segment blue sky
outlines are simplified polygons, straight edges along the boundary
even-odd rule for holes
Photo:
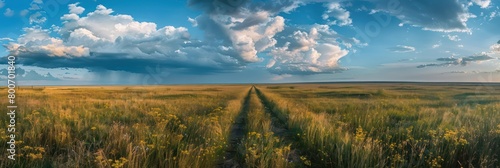
[[[489,0],[355,0],[281,0],[277,1],[255,0],[185,0],[154,1],[110,0],[83,1],[45,0],[24,1],[0,0],[0,42],[3,46],[0,50],[0,57],[11,55],[17,56],[18,79],[22,85],[176,84],[201,83],[241,83],[359,81],[443,81],[500,82],[500,16],[499,1]],[[5,63],[0,63],[1,79],[6,77]]]

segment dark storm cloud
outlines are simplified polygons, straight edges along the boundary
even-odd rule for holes
[[[242,69],[242,67],[234,62],[230,59],[226,60],[217,58],[203,61],[202,60],[187,62],[189,61],[164,58],[162,59],[153,59],[136,57],[124,58],[127,53],[91,53],[91,56],[87,57],[76,57],[72,58],[62,57],[54,57],[42,54],[38,54],[32,53],[33,54],[22,55],[18,58],[17,62],[24,65],[41,67],[44,68],[59,68],[63,67],[70,68],[83,68],[95,71],[102,71],[106,70],[123,71],[135,73],[152,73],[154,72],[149,72],[147,67],[155,67],[157,66],[172,69],[178,72],[193,73],[203,73],[208,74],[212,73],[233,72]],[[198,54],[202,55],[204,51],[200,51]]]

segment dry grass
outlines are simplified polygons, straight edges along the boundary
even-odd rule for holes
[[[249,92],[250,86],[232,85],[126,87],[32,87],[18,88],[17,143],[19,158],[12,163],[4,157],[0,158],[0,167],[218,167],[225,158],[231,131],[237,117],[244,113],[247,132],[238,144],[239,161],[247,167],[500,167],[500,86],[425,84],[310,84],[306,85],[262,85]],[[273,130],[275,121],[282,122],[289,136],[280,136]],[[7,144],[6,130],[2,128],[0,143]],[[6,129],[7,115],[0,115],[0,125]],[[295,154],[299,161],[289,158]],[[7,102],[1,102],[1,106],[7,106]],[[243,102],[249,93],[248,102]],[[0,90],[6,92],[5,87]]]
[[[389,84],[335,84],[333,85],[272,85],[259,87],[277,110],[289,117],[289,125],[298,131],[304,133],[302,143],[308,150],[310,156],[318,167],[499,167],[500,147],[500,86],[459,85]]]
[[[229,130],[233,118],[240,112],[242,99],[249,87],[245,86],[170,86],[168,87],[58,87],[24,88],[18,89],[18,134],[19,158],[14,162],[7,162],[2,158],[0,167],[162,167],[213,167],[224,153]],[[2,114],[0,124],[6,126],[7,117]],[[2,137],[0,143],[5,144],[7,139]],[[2,131],[0,136],[5,137],[6,133]]]

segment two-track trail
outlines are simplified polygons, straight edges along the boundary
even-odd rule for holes
[[[247,132],[246,126],[247,122],[247,114],[249,110],[249,106],[250,97],[254,89],[253,86],[248,92],[247,96],[245,96],[241,110],[231,127],[228,140],[229,140],[227,150],[226,148],[226,153],[220,166],[221,167],[227,168],[240,167],[242,161],[241,158],[238,158],[237,148],[241,143],[241,141],[244,137]]]
[[[274,135],[280,137],[280,139],[282,139],[284,143],[291,144],[291,150],[287,158],[290,162],[298,163],[303,166],[301,162],[300,155],[300,146],[298,142],[297,143],[296,133],[290,130],[287,125],[288,121],[287,116],[283,116],[279,117],[280,116],[278,112],[273,109],[269,103],[269,100],[266,99],[260,90],[255,87],[254,88],[258,97],[260,101],[263,105],[266,112],[266,113],[270,114],[271,120],[271,129],[274,133]]]
[[[277,113],[272,109],[263,95],[254,85],[248,92],[247,96],[244,99],[242,107],[240,112],[234,120],[234,123],[231,127],[225,156],[219,166],[220,167],[228,168],[249,167],[255,167],[254,163],[261,164],[256,167],[283,167],[283,165],[277,165],[277,158],[261,155],[257,158],[248,153],[253,149],[248,149],[250,144],[255,142],[255,137],[251,137],[256,133],[267,134],[262,142],[268,142],[278,140],[276,143],[264,144],[260,144],[259,149],[267,149],[261,153],[276,153],[288,145],[288,154],[280,155],[282,164],[284,161],[286,166],[295,165],[295,167],[303,167],[303,164],[300,158],[300,150],[297,149],[299,145],[294,137],[295,134],[288,129],[286,117],[278,117]]]

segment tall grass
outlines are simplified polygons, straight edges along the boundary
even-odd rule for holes
[[[235,120],[244,116],[247,133],[240,141],[236,152],[243,167],[500,167],[500,90],[478,90],[476,86],[460,85],[372,84],[334,84],[329,85],[271,85],[249,90],[249,86],[166,86],[144,87],[58,87],[18,88],[18,103],[16,144],[18,157],[16,161],[11,161],[4,157],[0,158],[0,167],[216,167],[226,160],[227,151],[231,142],[231,128],[238,124]],[[5,129],[0,129],[0,143],[6,144],[8,137]],[[8,115],[0,115],[0,126],[6,128],[8,124]],[[276,123],[284,124],[286,136],[279,134]],[[0,102],[3,107],[7,106],[6,102]],[[0,88],[4,93],[7,88]]]
[[[312,112],[304,106],[290,102],[271,92],[263,92],[258,89],[257,93],[263,95],[263,101],[273,108],[273,111],[277,112],[281,119],[287,122],[288,127],[295,132],[296,132],[302,147],[304,148],[307,156],[304,160],[311,162],[310,167],[382,167],[385,165],[381,146],[379,141],[366,136],[366,132],[361,129],[359,129],[356,135],[345,132],[331,123],[332,119],[331,116],[324,114],[317,114]]]
[[[497,92],[486,93],[475,90],[474,86],[470,87],[460,86],[451,87],[439,86],[406,86],[392,85],[360,86],[333,85],[328,87],[307,86],[303,85],[294,89],[262,89],[272,105],[289,118],[289,125],[304,133],[303,143],[311,150],[312,158],[326,159],[331,156],[331,160],[327,162],[323,160],[313,160],[320,167],[338,166],[343,167],[498,167],[500,163],[498,159],[500,155],[499,113],[500,105]],[[364,146],[364,150],[353,150],[353,146]],[[323,154],[314,154],[313,150],[328,151]]]
[[[229,132],[229,128],[235,116],[240,112],[242,100],[248,88],[247,86],[228,86],[218,89],[210,89],[206,86],[175,87],[85,87],[81,88],[69,87],[47,87],[43,89],[22,88],[18,90],[18,111],[17,135],[18,157],[16,161],[0,160],[0,167],[215,167],[223,156]],[[1,127],[6,127],[8,121],[5,115],[1,115],[0,120]],[[6,144],[6,132],[2,130],[0,143]]]

